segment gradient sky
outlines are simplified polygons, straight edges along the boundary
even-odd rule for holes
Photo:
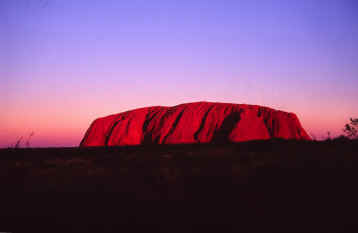
[[[0,147],[12,146],[20,136],[26,137],[34,130],[31,146],[77,146],[89,125],[95,118],[135,108],[154,105],[172,105],[203,100],[210,101],[256,104],[296,113],[305,129],[319,139],[326,137],[328,130],[333,135],[341,134],[344,123],[348,123],[350,117],[358,117],[358,1],[354,0],[299,0],[295,1],[253,0],[182,0],[178,1],[164,0],[90,1],[58,0],[0,0]]]

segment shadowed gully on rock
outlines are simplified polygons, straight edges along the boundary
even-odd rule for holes
[[[265,107],[254,105],[223,103],[201,102],[195,102],[169,107],[157,106],[137,109],[97,119],[93,122],[87,131],[80,145],[81,147],[92,146],[115,146],[130,145],[153,144],[170,144],[224,142],[237,142],[253,140],[262,140],[274,138],[305,140],[310,140],[310,138],[301,125],[297,117],[294,113],[289,113]]]

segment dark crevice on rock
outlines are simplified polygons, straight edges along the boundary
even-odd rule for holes
[[[194,133],[194,137],[195,141],[199,141],[198,136],[200,132],[201,132],[204,127],[207,120],[207,118],[212,109],[216,106],[214,105],[210,107],[204,115],[201,122],[199,129]]]
[[[176,128],[176,127],[178,124],[185,110],[184,108],[177,116],[169,131],[165,136],[163,140],[164,143],[168,137],[169,136],[173,133]]]

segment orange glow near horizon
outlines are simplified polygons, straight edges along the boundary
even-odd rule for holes
[[[69,105],[53,108],[49,108],[40,112],[36,109],[29,111],[23,115],[21,109],[11,111],[1,117],[1,122],[6,124],[1,125],[2,130],[0,133],[0,147],[12,147],[21,136],[23,136],[23,147],[31,132],[35,133],[30,142],[30,147],[51,147],[74,146],[78,146],[90,124],[96,118],[133,109],[137,107],[130,105],[123,105],[119,103],[117,107],[109,105],[94,109],[88,106],[76,110]],[[349,121],[349,115],[339,114],[324,118],[320,118],[323,112],[318,111],[307,114],[303,112],[295,112],[299,118],[302,125],[308,134],[319,140],[326,139],[329,131],[332,137],[342,134],[343,125]],[[163,105],[172,106],[180,103],[153,104],[156,105]],[[275,108],[280,110],[294,112],[293,109]],[[138,103],[138,108],[152,105],[147,104],[139,105]],[[189,100],[184,102],[191,102],[195,100]],[[95,106],[101,106],[99,102]],[[273,105],[268,107],[276,108]],[[229,102],[227,101],[217,101],[220,102]],[[66,106],[68,110],[65,112]]]

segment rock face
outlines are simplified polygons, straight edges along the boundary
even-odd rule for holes
[[[169,144],[192,143],[227,142],[238,142],[252,140],[263,140],[273,138],[293,139],[302,140],[311,140],[308,135],[302,127],[297,117],[294,113],[289,113],[265,107],[254,105],[221,103],[203,102],[197,102],[168,107],[157,106],[137,109],[97,119],[93,122],[87,131],[80,145],[81,147],[94,146],[114,146],[148,144]]]

